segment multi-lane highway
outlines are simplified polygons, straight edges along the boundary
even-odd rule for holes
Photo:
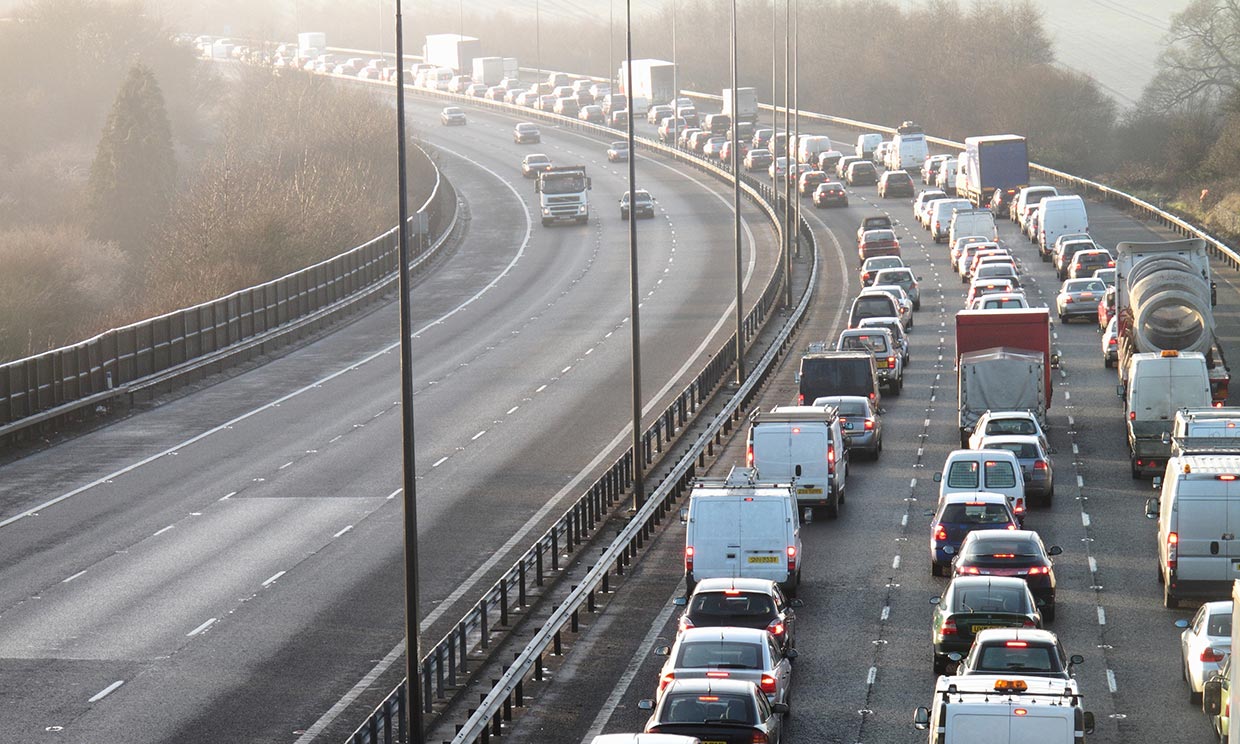
[[[787,742],[912,742],[926,736],[911,727],[913,708],[929,703],[934,682],[930,644],[931,598],[941,593],[948,580],[931,577],[928,564],[929,515],[938,491],[931,477],[956,445],[953,314],[963,307],[964,287],[948,265],[946,245],[935,245],[912,217],[909,199],[879,200],[873,187],[853,188],[850,209],[809,211],[827,260],[813,315],[801,333],[800,343],[833,339],[842,327],[837,308],[857,292],[853,235],[862,215],[885,211],[897,219],[906,259],[922,278],[923,304],[912,336],[912,362],[902,397],[885,399],[885,451],[879,463],[854,461],[847,505],[839,521],[811,523],[803,529],[804,558],[792,708]],[[1025,524],[1065,550],[1057,561],[1059,611],[1051,625],[1069,651],[1087,657],[1077,674],[1099,727],[1091,742],[1208,741],[1213,733],[1181,678],[1176,620],[1189,617],[1195,608],[1164,610],[1155,573],[1155,528],[1143,515],[1150,482],[1131,480],[1114,370],[1103,369],[1096,324],[1056,325],[1054,342],[1063,355],[1050,420],[1057,483],[1053,507],[1033,510]],[[637,700],[652,696],[663,660],[651,651],[674,638],[676,617],[670,600],[682,593],[683,527],[673,524],[662,534],[631,580],[578,642],[550,688],[514,726],[512,741],[583,742],[596,733],[641,730],[648,714],[637,709]],[[1022,260],[1031,304],[1051,304],[1059,285],[1049,264],[1039,261],[1035,248],[1004,220],[999,233]],[[1109,206],[1089,203],[1091,230],[1102,244],[1172,238]],[[1234,271],[1218,266],[1218,318],[1226,353],[1240,351],[1240,288]],[[768,387],[760,405],[788,404],[795,398],[793,353]],[[715,475],[744,460],[743,440],[735,439],[714,466]],[[831,254],[837,244],[844,250],[846,269]],[[856,136],[826,131],[845,145]]]
[[[335,740],[349,715],[334,723],[322,717],[368,674],[390,667],[403,634],[397,333],[391,303],[294,352],[0,469],[0,739],[5,741],[144,742],[288,741],[327,726],[319,740]],[[439,105],[411,97],[410,115],[464,199],[467,217],[462,239],[414,289],[419,518],[425,634],[436,638],[625,444],[629,386],[627,228],[616,207],[628,169],[606,163],[604,142],[544,125],[542,146],[514,146],[511,117],[471,111],[468,127],[439,128]],[[638,178],[658,199],[657,217],[639,224],[645,410],[660,410],[729,335],[733,294],[731,192],[726,186],[663,161],[641,158]],[[545,151],[559,164],[586,164],[593,179],[594,214],[587,226],[547,229],[538,225],[534,189],[519,174],[521,156]],[[753,205],[745,205],[747,305],[761,292],[774,268],[775,242],[770,226]]]

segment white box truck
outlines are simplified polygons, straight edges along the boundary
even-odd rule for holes
[[[471,72],[473,59],[480,56],[481,47],[479,39],[457,34],[432,34],[425,37],[424,56],[425,61],[438,67],[448,68],[459,74]]]
[[[634,104],[633,115],[639,116],[645,114],[644,110],[639,110],[638,105],[642,98],[648,105],[672,100],[676,93],[674,84],[675,70],[675,63],[654,59],[633,59],[633,93],[632,97]],[[627,62],[621,62],[619,83],[621,92],[627,93],[628,75]]]
[[[472,62],[472,81],[489,87],[498,85],[505,76],[504,61],[502,57],[489,56],[491,57],[475,57]]]
[[[298,34],[298,53],[299,57],[314,57],[327,51],[326,35],[322,32],[303,32]]]
[[[918,708],[914,715],[914,728],[928,732],[928,744],[1083,744],[1086,734],[1092,734],[1095,726],[1094,714],[1083,709],[1083,699],[1070,680],[1033,677],[1026,678],[990,675],[938,677],[931,706]]]
[[[733,120],[739,122],[756,122],[758,118],[758,102],[755,89],[751,87],[739,87],[736,92],[737,104],[736,112],[732,112],[732,88],[726,88],[722,89],[722,113],[728,116]]]

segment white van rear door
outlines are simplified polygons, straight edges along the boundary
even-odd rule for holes
[[[827,461],[828,447],[828,431],[819,425],[810,427],[794,427],[789,449],[792,466],[791,471],[795,474],[797,465],[801,466],[801,474],[797,480],[797,494],[802,495],[820,497],[825,493],[828,486],[828,465]]]
[[[1074,742],[1075,713],[1073,709],[1065,706],[1022,705],[1018,702],[1012,706],[1008,744],[1049,744],[1053,742]],[[1021,710],[1025,711],[1023,715],[1016,712]]]
[[[1008,708],[1003,705],[977,704],[948,705],[945,744],[1009,744],[1010,717]]]
[[[792,526],[789,521],[787,500],[777,497],[743,497],[739,503],[739,519],[741,566],[741,576],[767,579],[779,582],[788,581],[787,560],[787,549],[792,543]]]
[[[754,460],[753,464],[762,480],[776,482],[787,482],[792,479],[794,472],[792,454],[790,426],[783,424],[759,424],[752,429],[752,440]]]
[[[740,575],[741,559],[741,541],[740,526],[743,522],[740,507],[740,498],[731,496],[708,496],[697,499],[691,517],[693,521],[694,576],[700,578],[734,577]]]
[[[1232,508],[1225,495],[1227,491],[1223,484],[1214,480],[1186,479],[1180,482],[1177,496],[1178,560],[1176,574],[1181,581],[1224,581],[1230,578],[1232,573],[1227,545],[1221,536],[1230,529],[1229,514]],[[1240,518],[1232,523],[1240,526]]]

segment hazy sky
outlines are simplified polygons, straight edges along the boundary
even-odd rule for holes
[[[1044,23],[1051,36],[1059,63],[1091,75],[1124,106],[1131,104],[1154,73],[1156,60],[1171,16],[1188,5],[1189,0],[1035,0],[1044,12]],[[591,23],[606,19],[613,1],[618,16],[624,5],[620,0],[468,0],[430,0],[433,12],[456,14],[462,4],[474,10],[490,7],[516,12],[525,7],[532,15],[536,1],[542,14]],[[283,10],[287,17],[294,17],[303,1],[308,6],[322,4],[322,0],[148,0],[148,6],[173,17],[194,13],[204,7],[225,8],[231,5],[252,11],[258,5]],[[668,0],[633,0],[633,13],[641,13],[662,6]],[[405,13],[427,13],[426,0],[404,0]],[[0,16],[23,4],[24,0],[0,0]],[[391,8],[393,0],[374,0],[377,17],[381,8]],[[899,5],[910,8],[925,0],[892,0]]]

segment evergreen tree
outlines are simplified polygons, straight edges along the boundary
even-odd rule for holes
[[[117,95],[102,135],[91,171],[88,192],[89,223],[92,234],[97,238],[115,241],[132,256],[146,253],[145,239],[164,221],[175,184],[176,165],[169,122],[162,93],[150,69],[140,63],[133,66]]]

